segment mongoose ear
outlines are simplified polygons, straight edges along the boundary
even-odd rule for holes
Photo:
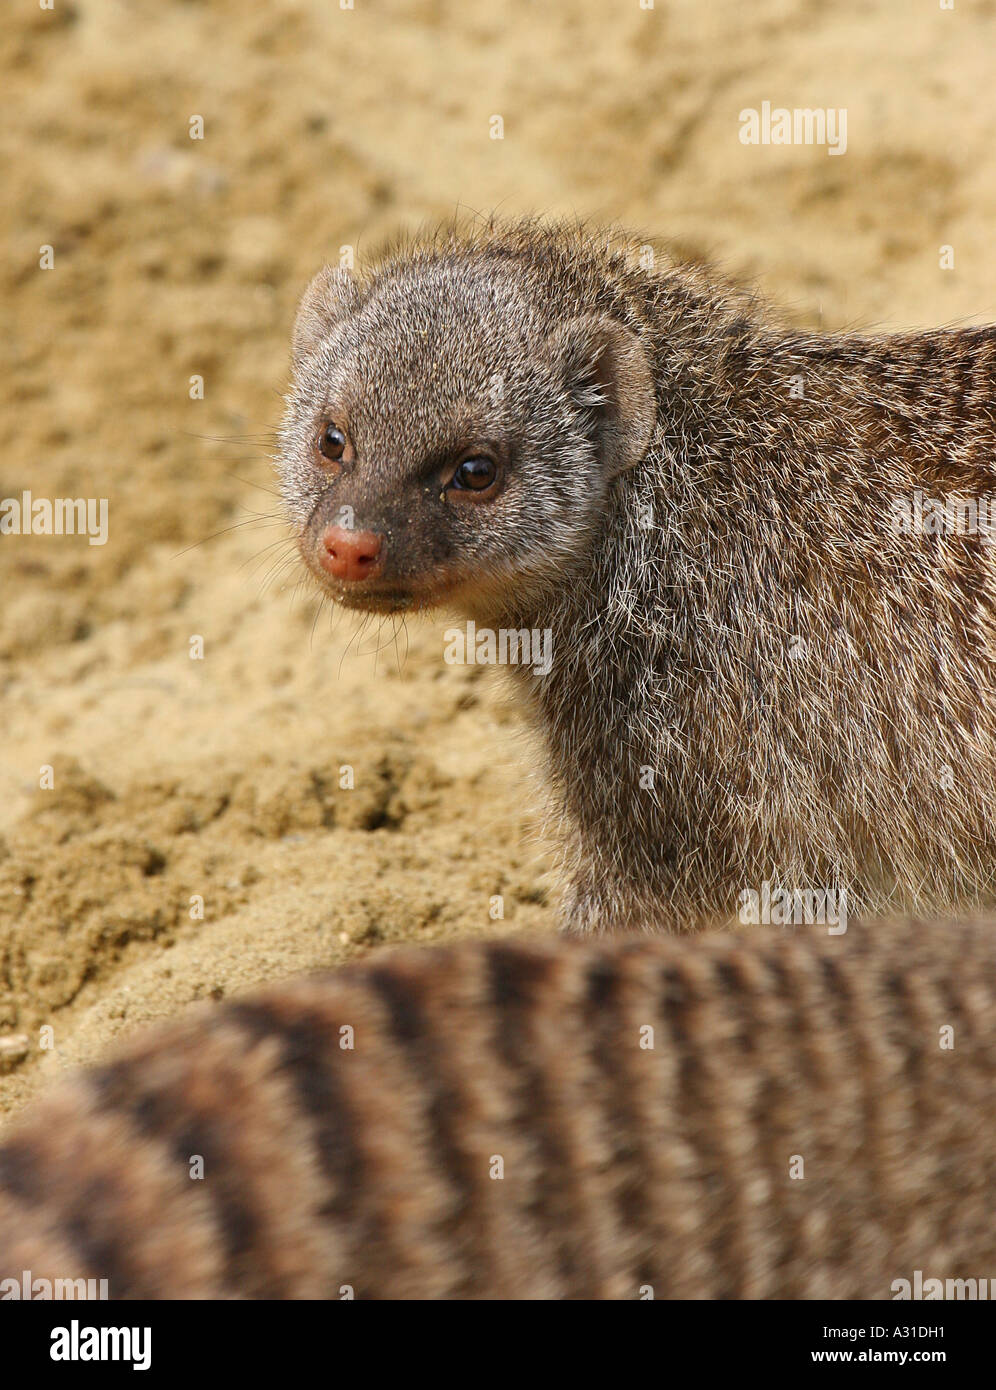
[[[358,306],[360,295],[358,286],[349,270],[325,265],[310,283],[299,303],[292,334],[292,356],[296,366],[335,325]]]
[[[643,457],[652,437],[657,414],[653,376],[646,352],[635,333],[615,319],[601,315],[588,315],[570,321],[556,332],[557,343],[566,374],[568,387],[580,405],[593,412],[609,476],[614,476],[638,464]]]

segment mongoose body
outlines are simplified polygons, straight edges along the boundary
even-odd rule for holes
[[[996,1279],[996,1033],[996,932],[987,924],[854,927],[841,939],[813,931],[535,941],[505,940],[403,952],[213,1007],[133,1043],[119,1058],[61,1086],[0,1144],[0,1296],[24,1279],[106,1279],[112,1297],[613,1298],[667,1297],[895,1298],[901,1279]]]
[[[583,230],[526,223],[450,233],[388,253],[361,276],[326,269],[304,296],[294,332],[294,377],[276,463],[305,562],[335,601],[376,614],[445,606],[497,634],[549,633],[552,662],[545,673],[523,664],[509,668],[544,744],[567,880],[563,923],[574,931],[684,926],[733,917],[761,886],[848,893],[852,912],[945,910],[996,897],[996,574],[987,509],[996,481],[996,328],[975,328],[890,336],[814,335],[772,325],[748,298],[691,269]]]

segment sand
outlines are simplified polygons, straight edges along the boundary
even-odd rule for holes
[[[0,1115],[13,1113],[58,1070],[102,1053],[116,1035],[190,1004],[408,940],[552,927],[556,883],[530,788],[535,756],[503,687],[489,672],[443,664],[442,619],[366,628],[317,610],[281,523],[267,458],[287,379],[287,341],[296,298],[319,263],[463,208],[582,215],[644,229],[761,287],[789,320],[813,326],[905,327],[996,318],[996,181],[991,177],[996,3],[894,4],[713,0],[641,9],[637,0],[373,3],[342,10],[328,0],[55,0],[51,13],[27,1],[9,9],[0,38],[4,347],[0,496],[108,498],[107,545],[78,536],[0,536]],[[745,147],[738,138],[740,110],[775,105],[848,109],[846,155],[813,146]],[[39,269],[40,247],[53,247],[54,268]],[[193,116],[203,117],[204,140],[188,138]],[[941,246],[954,247],[954,269],[941,269]],[[503,140],[488,137],[495,114],[504,120]]]

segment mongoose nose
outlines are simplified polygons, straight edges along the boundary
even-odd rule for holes
[[[357,531],[334,525],[327,528],[320,539],[318,557],[322,568],[335,578],[352,582],[376,577],[382,569],[383,536],[369,531]]]

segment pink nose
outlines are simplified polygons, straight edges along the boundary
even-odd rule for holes
[[[319,542],[318,556],[321,567],[334,578],[351,582],[377,577],[382,569],[383,536],[369,531],[357,531],[334,525],[326,529]]]

